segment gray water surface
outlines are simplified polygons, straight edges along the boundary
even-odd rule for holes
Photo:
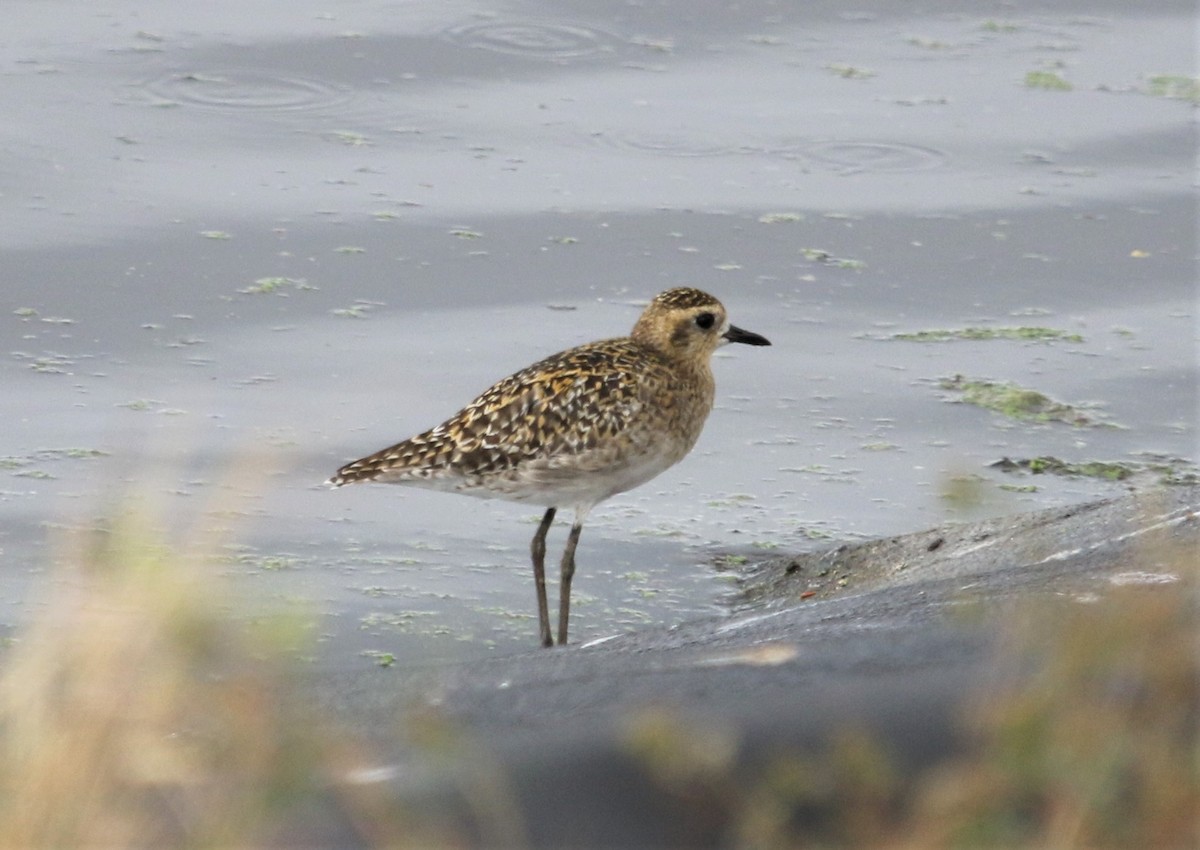
[[[170,537],[199,526],[225,529],[215,563],[252,607],[299,606],[317,617],[321,659],[337,666],[469,656],[528,646],[535,634],[527,549],[537,510],[379,485],[328,491],[319,485],[341,464],[438,423],[499,377],[570,344],[626,333],[646,300],[667,286],[694,285],[719,295],[737,324],[770,337],[772,349],[724,349],[715,360],[719,402],[693,455],[658,479],[595,510],[582,537],[573,624],[578,640],[723,610],[738,562],[860,538],[1097,497],[1123,485],[1087,479],[1013,477],[988,466],[1003,457],[1127,461],[1197,457],[1194,122],[1195,82],[1193,7],[1161,2],[1152,13],[1095,3],[990,7],[944,2],[902,11],[893,4],[523,3],[214,3],[210,4],[5,2],[10,35],[0,46],[0,237],[4,258],[0,296],[0,621],[15,626],[33,612],[61,555],[61,527],[87,527],[131,498],[149,504]],[[1084,408],[1105,427],[1020,422],[956,401],[937,381],[952,375],[1019,384]],[[1020,326],[1059,328],[1081,340],[908,342],[890,338],[901,331]]]

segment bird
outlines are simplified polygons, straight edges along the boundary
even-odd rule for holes
[[[730,343],[769,346],[767,338],[731,324],[720,300],[691,286],[664,290],[650,301],[627,336],[600,340],[554,354],[500,380],[440,425],[342,466],[326,483],[334,487],[373,481],[539,505],[545,509],[530,546],[536,589],[540,645],[553,647],[545,580],[546,538],[559,508],[572,508],[574,517],[560,564],[557,644],[566,644],[576,549],[586,517],[597,504],[649,481],[684,458],[692,449],[713,406],[715,387],[709,359],[720,346]]]

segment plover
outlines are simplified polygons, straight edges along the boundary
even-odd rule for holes
[[[771,345],[764,337],[729,324],[724,306],[715,297],[693,288],[673,288],[653,298],[628,336],[598,341],[554,354],[496,383],[450,419],[432,429],[342,466],[327,483],[336,486],[371,480],[534,504],[547,507],[531,543],[541,645],[553,645],[545,587],[546,537],[559,507],[572,507],[575,516],[562,557],[557,641],[567,643],[571,585],[575,569],[575,552],[588,511],[602,501],[647,482],[685,457],[695,444],[714,402],[714,382],[709,359],[718,346],[732,342],[760,346]]]

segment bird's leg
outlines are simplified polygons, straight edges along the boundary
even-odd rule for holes
[[[546,537],[556,514],[556,508],[550,506],[544,515],[532,540],[531,551],[536,587],[539,622],[540,644],[545,647],[553,646],[553,642],[550,628],[545,581],[545,571],[544,566],[546,550]]]
[[[567,643],[571,587],[571,583],[575,570],[575,553],[582,527],[582,523],[578,518],[571,528],[561,564],[560,601],[558,632],[558,644],[563,645]]]

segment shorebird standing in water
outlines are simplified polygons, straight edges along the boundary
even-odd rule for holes
[[[531,547],[542,646],[553,645],[545,587],[546,536],[560,506],[574,509],[574,520],[562,558],[557,642],[567,643],[571,585],[575,569],[575,553],[585,518],[594,506],[616,494],[641,485],[683,459],[696,443],[715,399],[710,357],[719,346],[730,342],[766,346],[768,339],[729,324],[724,306],[711,295],[692,288],[676,288],[658,294],[641,315],[629,336],[595,342],[557,353],[498,382],[447,421],[430,430],[341,467],[328,483],[337,486],[364,481],[401,484],[546,506]]]

